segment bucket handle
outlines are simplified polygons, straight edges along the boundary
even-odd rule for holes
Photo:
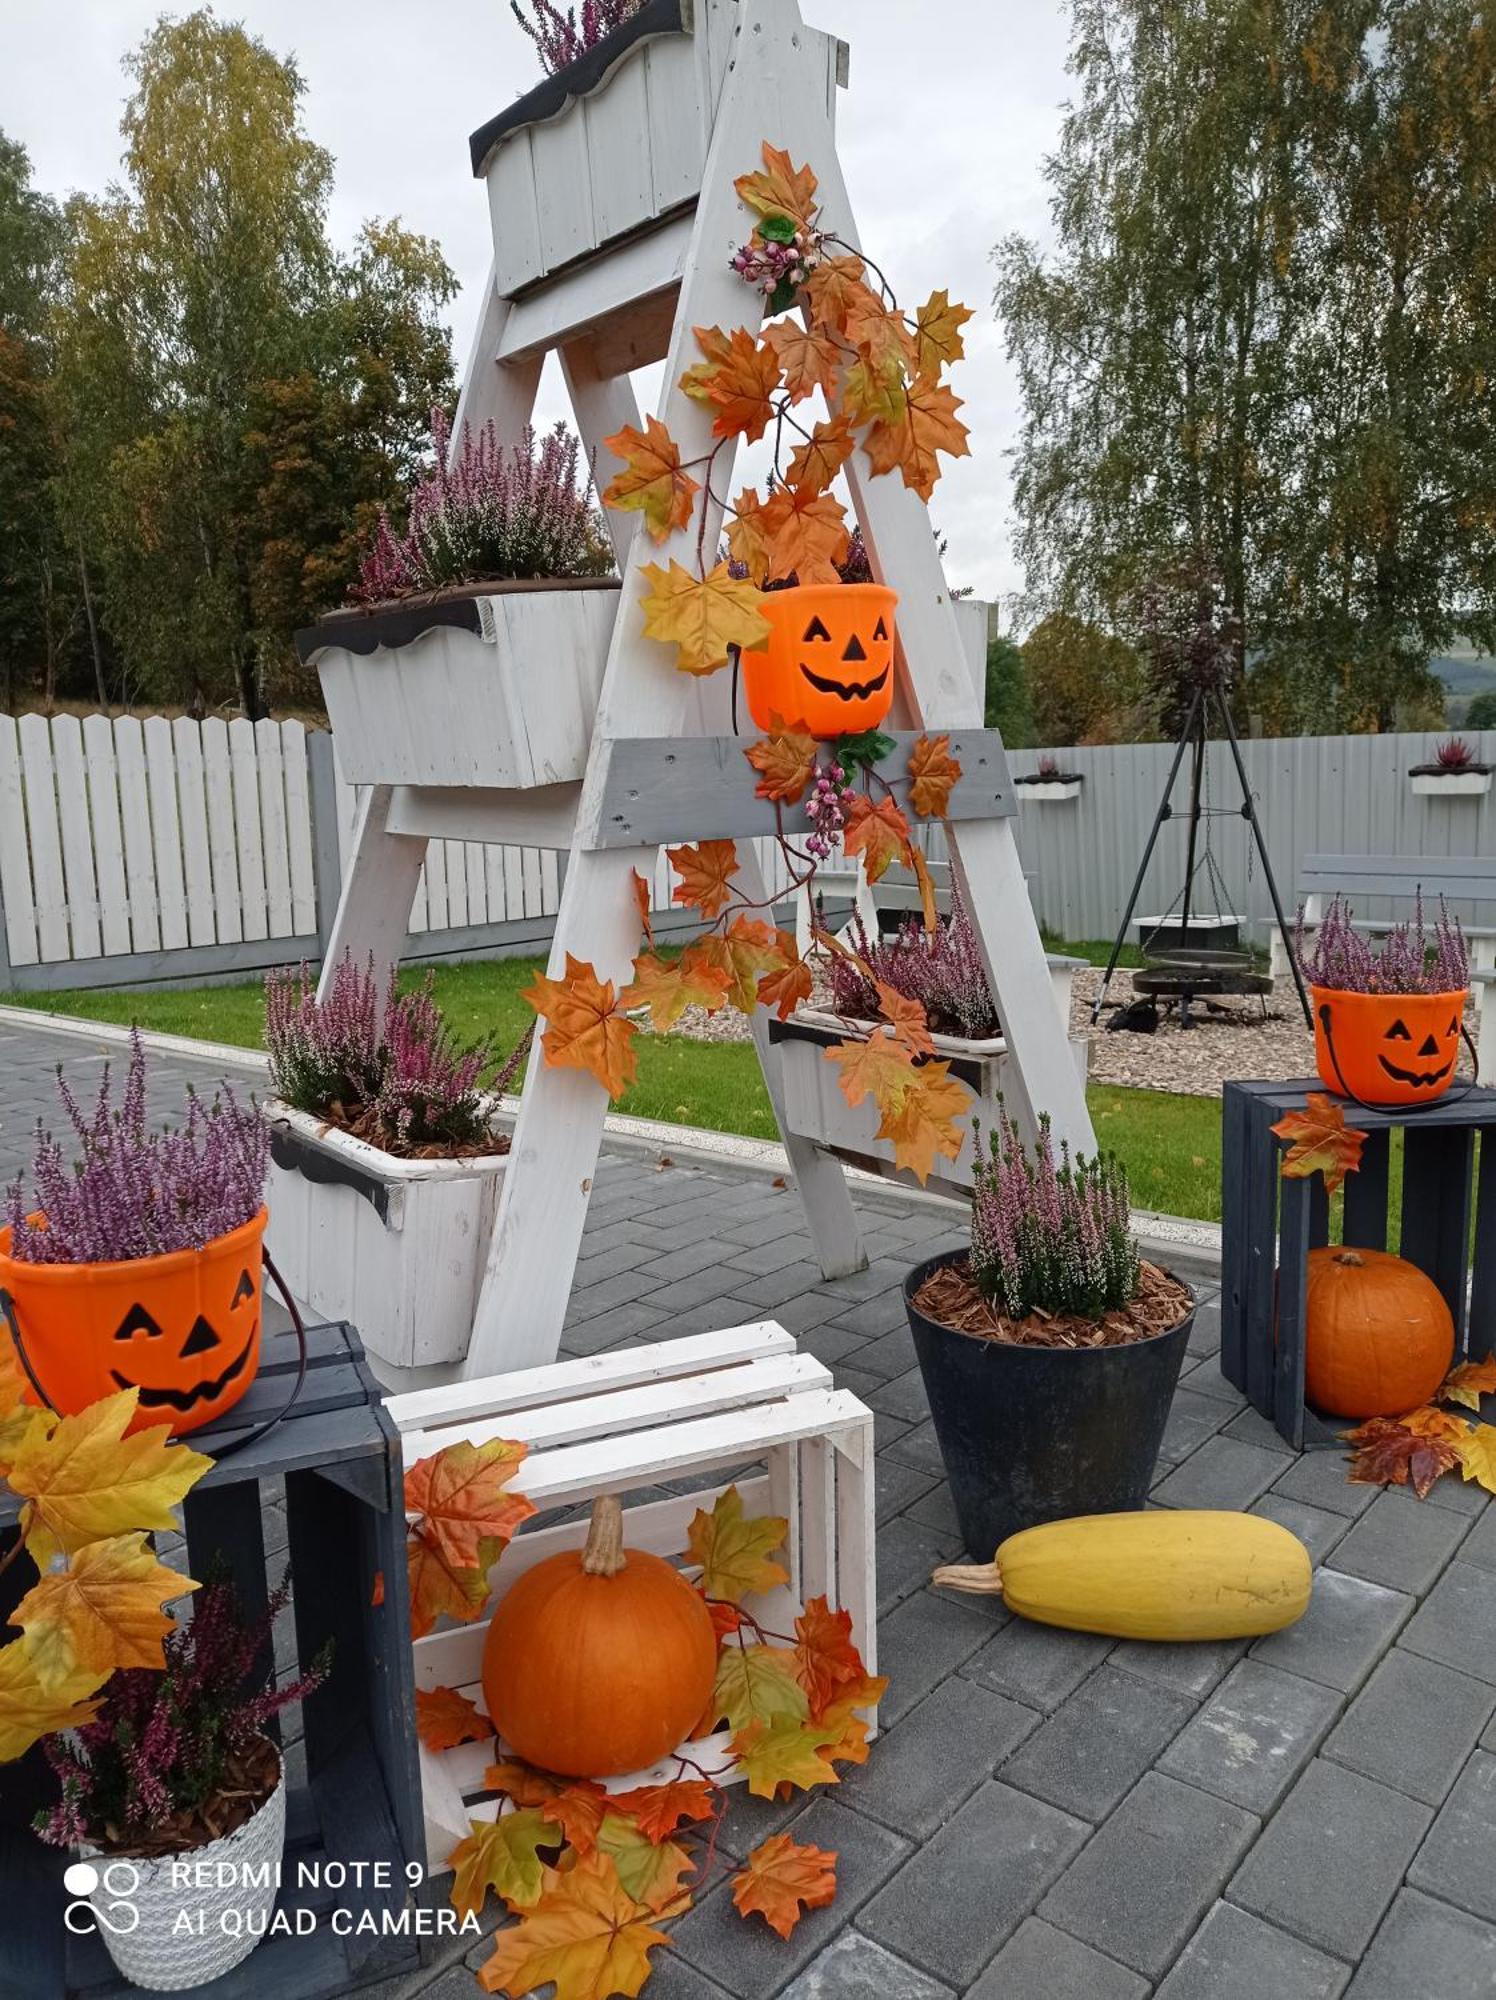
[[[220,1463],[265,1437],[290,1414],[302,1393],[307,1369],[307,1340],[303,1318],[267,1248],[261,1243],[262,1262],[274,1283],[291,1318],[298,1342],[298,1361],[296,1378],[289,1396],[281,1408],[254,1428],[210,1456]],[[4,1287],[0,1285],[0,1317],[7,1327],[28,1380],[43,1405],[55,1415],[60,1415],[39,1379],[25,1345],[14,1300]]]
[[[1394,1106],[1381,1105],[1362,1099],[1346,1082],[1335,1048],[1330,1003],[1321,1002],[1318,1011],[1331,1061],[1342,1092],[1361,1109],[1374,1112],[1383,1112],[1392,1109],[1417,1114],[1443,1104],[1462,1102],[1478,1084],[1479,1055],[1477,1047],[1463,1021],[1460,1025],[1460,1035],[1472,1057],[1473,1075],[1456,1090],[1452,1088],[1425,1102]]]

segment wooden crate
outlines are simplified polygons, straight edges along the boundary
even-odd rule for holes
[[[1269,1129],[1323,1086],[1313,1080],[1295,1083],[1226,1083],[1223,1096],[1222,1372],[1294,1447],[1337,1444],[1347,1420],[1324,1420],[1304,1402],[1307,1255],[1329,1239],[1329,1203],[1321,1176],[1283,1180],[1280,1171],[1285,1144]],[[1356,1248],[1388,1249],[1393,1221],[1390,1167],[1390,1134],[1404,1132],[1399,1254],[1427,1273],[1450,1305],[1456,1332],[1456,1358],[1481,1358],[1496,1349],[1496,1089],[1459,1089],[1422,1111],[1367,1111],[1346,1102],[1346,1124],[1368,1134],[1360,1166],[1345,1181],[1343,1241]]]
[[[587,1531],[586,1504],[603,1492],[625,1495],[625,1541],[669,1558],[684,1555],[691,1518],[736,1483],[747,1513],[786,1516],[788,1586],[747,1606],[768,1628],[785,1633],[806,1597],[822,1594],[851,1614],[854,1638],[870,1671],[875,1671],[873,1414],[773,1322],[763,1322],[406,1395],[392,1400],[387,1411],[401,1432],[407,1466],[458,1440],[517,1439],[531,1450],[513,1483],[543,1511],[573,1509],[573,1518],[518,1535],[491,1574],[494,1602],[529,1568],[557,1550],[582,1546]],[[474,1818],[494,1818],[502,1802],[482,1787],[483,1770],[499,1754],[493,1737],[436,1755],[420,1748],[427,1868],[435,1875]],[[455,1687],[483,1706],[479,1675],[486,1622],[436,1631],[414,1643],[415,1682],[421,1688]],[[692,1745],[693,1757],[711,1769],[726,1756],[726,1733]],[[660,1780],[676,1769],[669,1757],[653,1770],[607,1781],[613,1789]]]
[[[335,1658],[329,1680],[301,1708],[307,1780],[291,1790],[280,1908],[311,1908],[319,1919],[309,1935],[270,1937],[211,1989],[215,2000],[241,2000],[272,1993],[286,2000],[319,2000],[418,1966],[417,1935],[336,1934],[330,1913],[400,1911],[410,1895],[406,1866],[422,1852],[399,1441],[352,1327],[339,1324],[308,1328],[309,1367],[293,1414],[259,1442],[216,1465],[187,1496],[183,1509],[189,1573],[201,1578],[215,1551],[225,1556],[247,1608],[262,1607],[267,1597],[266,1481],[283,1481],[288,1548],[269,1568],[291,1564],[297,1660],[304,1666],[332,1639]],[[97,1936],[72,1937],[64,1926],[66,1852],[42,1845],[29,1830],[32,1812],[54,1795],[38,1751],[5,1771],[0,1790],[0,1872],[9,1916],[0,1926],[0,1993],[13,2000],[115,2000],[138,1990],[120,1978]],[[295,1335],[266,1336],[261,1372],[242,1402],[219,1425],[191,1434],[190,1445],[212,1455],[281,1406],[295,1377]],[[298,1863],[386,1863],[390,1887],[299,1885]],[[25,1557],[0,1578],[0,1622],[34,1577]],[[14,1538],[18,1502],[0,1481],[0,1555]],[[382,1602],[375,1604],[375,1578],[383,1574]]]

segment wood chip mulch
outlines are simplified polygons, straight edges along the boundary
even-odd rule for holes
[[[1191,1294],[1181,1282],[1145,1260],[1141,1265],[1138,1292],[1126,1309],[1106,1314],[1099,1323],[1071,1315],[1051,1315],[1038,1308],[1022,1321],[1010,1321],[976,1290],[965,1259],[942,1266],[926,1279],[914,1296],[914,1304],[926,1317],[950,1328],[1007,1344],[1056,1349],[1111,1347],[1148,1339],[1177,1325],[1191,1307]]]
[[[123,1848],[111,1844],[107,1837],[98,1843],[105,1853],[123,1853],[134,1859],[146,1859],[190,1851],[238,1830],[271,1795],[280,1777],[280,1760],[274,1748],[265,1737],[256,1737],[227,1756],[219,1785],[211,1797],[195,1810],[185,1810],[158,1823],[148,1841],[133,1841]]]
[[[511,1137],[504,1133],[495,1133],[484,1139],[468,1143],[436,1142],[415,1145],[391,1143],[390,1136],[367,1108],[351,1116],[340,1102],[334,1102],[322,1117],[324,1127],[341,1131],[397,1158],[415,1160],[461,1160],[507,1154],[511,1148]]]

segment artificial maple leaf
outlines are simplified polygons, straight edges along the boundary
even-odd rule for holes
[[[474,1702],[459,1691],[449,1687],[440,1687],[433,1690],[417,1689],[415,1697],[418,1738],[423,1745],[434,1752],[445,1751],[463,1743],[486,1740],[494,1735],[493,1723],[476,1706]]]
[[[501,1793],[518,1806],[540,1806],[571,1788],[573,1780],[540,1770],[518,1759],[504,1759],[489,1765],[484,1772],[484,1789]]]
[[[1405,1427],[1421,1435],[1448,1438],[1457,1440],[1467,1434],[1471,1427],[1470,1420],[1433,1405],[1424,1405],[1398,1419]]]
[[[698,675],[712,673],[727,662],[730,647],[758,648],[770,635],[771,627],[759,608],[760,592],[751,580],[734,578],[725,562],[719,563],[701,579],[672,559],[668,574],[656,564],[644,564],[641,571],[652,587],[641,601],[646,636],[677,646],[676,666],[682,671]]]
[[[907,857],[915,875],[921,899],[921,914],[926,933],[933,937],[938,927],[938,910],[935,887],[929,866],[920,848],[911,842]]]
[[[79,1414],[62,1417],[50,1430],[31,1428],[15,1447],[8,1477],[12,1491],[26,1502],[20,1515],[25,1543],[41,1569],[58,1553],[70,1554],[90,1543],[136,1530],[171,1531],[176,1525],[173,1510],[214,1461],[171,1439],[159,1423],[126,1436],[138,1408],[138,1390],[132,1388],[90,1403]]]
[[[855,1108],[870,1096],[884,1113],[898,1108],[913,1077],[913,1065],[908,1049],[900,1046],[891,1033],[881,1030],[825,1048],[823,1058],[839,1065],[839,1084],[849,1104]]]
[[[899,419],[875,423],[863,441],[873,473],[885,473],[900,469],[905,485],[928,502],[940,473],[937,451],[953,457],[969,455],[968,428],[955,416],[962,403],[947,386],[928,375],[918,375],[906,390],[906,407]]]
[[[417,1462],[405,1474],[404,1494],[407,1511],[422,1518],[425,1533],[454,1569],[489,1566],[520,1525],[537,1511],[529,1498],[504,1490],[529,1453],[527,1444],[494,1439],[479,1445],[459,1441]],[[483,1544],[498,1544],[497,1548],[485,1549]]]
[[[801,1614],[795,1619],[796,1645],[794,1653],[797,1677],[808,1697],[812,1719],[819,1720],[847,1686],[864,1679],[863,1661],[852,1639],[852,1615],[842,1608],[832,1612],[824,1595],[808,1598]]]
[[[652,415],[646,417],[644,433],[629,425],[604,440],[605,446],[624,462],[622,470],[613,477],[602,496],[604,504],[618,511],[640,511],[651,538],[658,542],[688,525],[699,484],[683,469],[678,448],[665,426]]]
[[[625,1893],[654,1913],[670,1913],[680,1899],[681,1881],[693,1868],[692,1856],[674,1841],[652,1841],[633,1820],[613,1810],[605,1815],[597,1832],[596,1849],[613,1860]]]
[[[20,1759],[39,1739],[81,1725],[95,1717],[99,1704],[92,1698],[108,1675],[77,1669],[62,1683],[47,1690],[39,1677],[30,1645],[23,1638],[0,1647],[0,1764]]]
[[[650,1972],[649,1951],[671,1940],[655,1923],[654,1914],[626,1893],[611,1857],[594,1852],[565,1873],[547,1869],[540,1899],[513,1927],[499,1932],[493,1956],[479,1969],[478,1980],[487,1992],[506,1994],[514,2000],[554,1981],[556,2000],[635,2000]]]
[[[850,542],[844,507],[834,495],[787,484],[777,485],[762,510],[761,524],[769,539],[769,574],[771,582],[796,578],[800,584],[839,583],[837,564],[845,559]]]
[[[716,1790],[709,1782],[692,1779],[639,1787],[609,1794],[612,1810],[632,1819],[648,1840],[663,1842],[683,1824],[700,1822],[714,1818],[718,1810]]]
[[[710,1513],[697,1509],[688,1529],[688,1550],[691,1561],[701,1567],[700,1586],[706,1597],[741,1604],[746,1596],[766,1593],[789,1581],[787,1569],[773,1557],[786,1541],[789,1521],[778,1516],[745,1517],[739,1491],[734,1485],[718,1495]]]
[[[199,1586],[157,1560],[143,1531],[89,1543],[75,1553],[65,1568],[42,1576],[12,1613],[10,1622],[27,1634],[32,1662],[42,1689],[50,1694],[69,1685],[80,1673],[102,1679],[118,1668],[164,1669],[162,1641],[176,1623],[161,1607]]]
[[[861,1704],[858,1698],[849,1697],[828,1706],[819,1720],[823,1728],[838,1730],[836,1740],[822,1747],[817,1754],[830,1763],[844,1762],[856,1766],[866,1764],[870,1753],[867,1720],[856,1711]],[[886,1680],[880,1679],[866,1684],[877,1689],[879,1696],[886,1687]]]
[[[418,1638],[432,1630],[438,1618],[445,1616],[462,1623],[470,1623],[482,1615],[488,1603],[487,1575],[481,1568],[453,1565],[425,1532],[417,1527],[407,1533],[407,1557],[412,1636]]]
[[[740,914],[732,919],[725,934],[712,934],[698,939],[688,949],[724,971],[729,981],[729,1000],[742,1012],[751,1013],[757,1005],[758,980],[763,973],[773,971],[782,965],[780,933],[769,923]]]
[[[849,312],[855,308],[864,289],[865,265],[860,257],[851,253],[823,259],[808,274],[804,288],[814,330],[824,333],[844,331]]]
[[[712,1622],[719,1649],[724,1639],[738,1631],[742,1623],[742,1617],[737,1607],[720,1600],[707,1599],[698,1589]]]
[[[49,1434],[56,1424],[55,1416],[27,1401],[29,1386],[9,1332],[0,1321],[0,1479],[6,1475],[13,1454],[30,1431]]]
[[[636,1076],[638,1058],[632,1045],[639,1029],[621,1012],[612,982],[599,982],[592,966],[567,953],[565,978],[559,981],[541,974],[521,995],[546,1022],[541,1049],[547,1067],[573,1067],[592,1073],[616,1102]]]
[[[788,1020],[797,1008],[813,997],[814,983],[810,968],[801,958],[796,941],[790,933],[780,930],[776,934],[782,960],[780,965],[760,978],[757,989],[757,1004],[774,1009],[781,1021]]]
[[[865,284],[847,290],[843,325],[845,336],[875,371],[881,373],[892,367],[902,372],[913,365],[915,344],[902,317]]]
[[[943,734],[932,737],[923,733],[910,750],[907,771],[910,803],[917,814],[923,817],[944,817],[948,807],[950,791],[962,774],[962,766],[950,753],[949,735]]]
[[[764,337],[774,351],[792,404],[805,400],[818,390],[830,399],[834,393],[844,351],[836,340],[792,318],[777,322],[766,329]]]
[[[760,1913],[772,1929],[787,1940],[804,1910],[828,1906],[836,1895],[836,1853],[796,1842],[786,1833],[769,1837],[750,1853],[745,1867],[732,1877],[734,1905],[743,1916]]]
[[[1472,1426],[1453,1446],[1458,1456],[1464,1481],[1476,1481],[1489,1492],[1496,1493],[1496,1427],[1483,1423]]]
[[[869,882],[877,882],[893,862],[907,858],[911,848],[910,830],[906,816],[892,798],[884,796],[875,803],[866,793],[855,793],[847,807],[842,849],[848,858],[862,856]]]
[[[732,559],[743,568],[750,582],[760,588],[768,581],[771,535],[765,524],[763,503],[755,488],[745,488],[734,501],[726,530],[727,541]]]
[[[909,404],[906,374],[895,360],[876,365],[863,355],[848,369],[843,382],[840,400],[842,409],[853,424],[860,426],[866,424],[897,425],[906,418]]]
[[[1343,1106],[1325,1093],[1309,1093],[1304,1110],[1290,1113],[1270,1128],[1276,1136],[1291,1142],[1281,1164],[1281,1174],[1289,1178],[1304,1178],[1321,1171],[1327,1193],[1340,1188],[1348,1172],[1358,1169],[1367,1134],[1347,1126]]]
[[[1398,1420],[1381,1417],[1371,1419],[1343,1436],[1355,1447],[1349,1478],[1352,1482],[1386,1485],[1411,1485],[1419,1499],[1425,1499],[1435,1480],[1462,1460],[1459,1447],[1447,1436],[1425,1434]]]
[[[928,1018],[924,1005],[916,999],[899,993],[884,981],[874,980],[882,1015],[890,1028],[892,1041],[912,1059],[932,1054],[934,1045],[928,1026]]]
[[[491,1822],[470,1820],[470,1832],[448,1856],[448,1864],[455,1872],[450,1901],[460,1916],[481,1912],[490,1888],[514,1910],[535,1906],[541,1895],[545,1870],[538,1851],[559,1846],[558,1830],[533,1807],[502,1814]]]
[[[912,1069],[910,1083],[896,1106],[884,1107],[876,1137],[893,1143],[895,1167],[912,1172],[923,1186],[939,1157],[955,1159],[961,1150],[962,1135],[955,1121],[967,1113],[975,1100],[969,1088],[951,1075],[949,1061],[927,1061]]]
[[[816,770],[817,742],[807,733],[790,729],[777,715],[771,718],[771,733],[748,746],[743,755],[760,776],[754,794],[761,798],[782,803],[798,803]]]
[[[812,494],[820,493],[829,487],[855,449],[855,443],[849,418],[839,414],[834,420],[816,423],[809,439],[797,447],[791,455],[787,476],[790,484]]]
[[[644,936],[647,944],[653,947],[652,908],[652,886],[636,868],[631,875],[632,887]]]
[[[733,1734],[729,1746],[741,1769],[751,1795],[774,1798],[781,1786],[808,1789],[819,1784],[834,1784],[840,1781],[834,1768],[821,1753],[832,1746],[843,1734],[841,1723],[813,1723],[788,1716],[769,1723],[755,1720]]]
[[[1482,1360],[1462,1363],[1451,1370],[1438,1392],[1439,1400],[1454,1402],[1479,1412],[1481,1395],[1496,1392],[1496,1356],[1489,1356]]]
[[[809,167],[796,168],[787,153],[764,141],[762,148],[763,171],[744,174],[735,178],[734,187],[741,201],[757,216],[784,215],[802,227],[808,227],[815,212],[816,176]]]
[[[713,432],[719,437],[742,436],[751,442],[760,439],[777,412],[773,398],[780,385],[780,367],[774,347],[760,343],[745,328],[736,328],[727,336],[718,328],[695,328],[696,337],[708,359],[686,371],[679,385],[687,395],[714,411]]]
[[[540,1809],[544,1816],[562,1830],[566,1840],[582,1856],[589,1855],[595,1847],[599,1828],[610,1807],[609,1794],[600,1786],[588,1780],[570,1784],[542,1803]]]
[[[731,897],[730,878],[740,869],[735,843],[728,839],[713,839],[666,849],[667,857],[679,879],[672,891],[672,901],[700,910],[707,918],[716,917],[727,905]]]
[[[727,1001],[728,976],[719,968],[683,953],[670,962],[650,954],[642,955],[634,961],[634,980],[620,997],[621,1008],[648,1007],[654,1032],[667,1033],[691,1005],[700,1005],[713,1014]]]
[[[971,309],[950,302],[946,290],[937,290],[915,313],[915,343],[917,372],[927,375],[937,375],[943,367],[964,357],[964,339],[960,329],[973,317]]]
[[[787,1718],[804,1720],[809,1713],[807,1693],[798,1680],[795,1654],[785,1648],[760,1644],[751,1646],[725,1645],[721,1653],[711,1698],[711,1716],[737,1730],[754,1721],[772,1722]]]

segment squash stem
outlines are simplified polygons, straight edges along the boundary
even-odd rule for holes
[[[602,1495],[593,1502],[588,1535],[583,1553],[581,1566],[584,1573],[591,1575],[615,1576],[625,1567],[626,1557],[623,1545],[623,1517],[621,1505],[616,1496]]]
[[[934,1570],[931,1580],[933,1584],[975,1594],[1001,1594],[1003,1587],[1002,1573],[997,1563],[993,1561],[985,1564],[941,1565]]]

